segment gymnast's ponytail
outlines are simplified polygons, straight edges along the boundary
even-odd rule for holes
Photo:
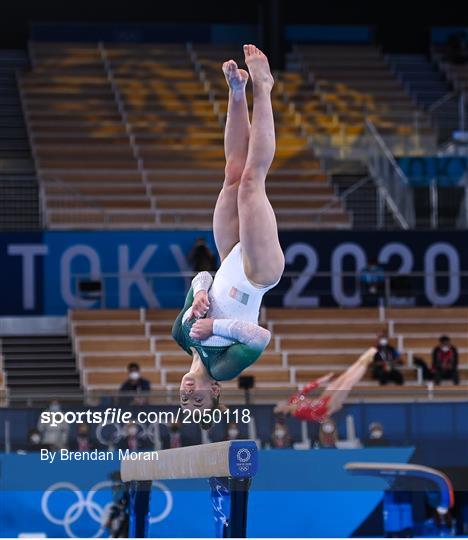
[[[218,395],[213,397],[211,412],[212,414],[215,410],[219,409],[222,413],[228,410],[228,409],[224,404],[220,403],[220,396]],[[200,422],[200,425],[201,429],[205,430],[209,430],[213,425],[213,421],[212,419],[208,422],[203,422],[205,421]]]

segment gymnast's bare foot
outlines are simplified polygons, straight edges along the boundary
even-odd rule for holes
[[[274,82],[266,55],[255,46],[250,44],[243,47],[245,56],[245,60],[252,78],[254,89],[260,89],[268,91],[272,89]]]
[[[222,69],[226,79],[228,85],[230,90],[234,96],[243,97],[245,89],[249,76],[248,72],[242,69],[239,69],[235,61],[233,60],[229,60],[223,64]]]

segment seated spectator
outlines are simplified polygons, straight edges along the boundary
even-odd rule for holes
[[[50,423],[41,423],[41,417],[39,417],[37,428],[41,435],[41,444],[53,450],[59,450],[66,447],[68,439],[68,435],[70,426],[65,421],[58,423],[54,426]],[[60,402],[57,400],[52,400],[48,408],[48,412],[61,412],[61,407]]]
[[[336,448],[336,443],[338,439],[336,424],[333,419],[329,418],[324,423],[320,424],[319,433],[319,444],[320,448]]]
[[[178,448],[183,446],[183,441],[182,437],[180,424],[174,421],[169,427],[169,435],[168,444],[167,448],[173,449],[174,448]]]
[[[124,425],[124,435],[118,445],[118,448],[124,451],[128,449],[132,452],[136,451],[153,449],[151,448],[153,447],[152,443],[142,436],[142,429],[140,425],[136,423],[130,423]]]
[[[216,257],[207,245],[205,239],[202,237],[198,237],[195,242],[188,256],[188,261],[193,271],[196,273],[203,271],[207,271],[209,272],[217,270],[217,266]]]
[[[379,266],[375,258],[369,258],[367,266],[361,270],[359,278],[363,300],[363,304],[367,306],[375,306],[379,304],[379,299],[384,296],[385,286],[385,277],[383,268]]]
[[[292,448],[292,439],[289,433],[288,427],[286,425],[283,419],[278,419],[275,424],[272,433],[270,440],[270,444],[271,448],[277,449],[281,449]]]
[[[123,405],[143,405],[147,403],[147,394],[151,391],[150,382],[141,376],[140,371],[140,366],[136,363],[130,363],[127,368],[128,374],[128,379],[121,385],[120,390],[121,395],[120,402]]]
[[[240,433],[237,425],[236,422],[229,422],[226,428],[226,431],[224,439],[225,441],[235,440],[240,438]]]
[[[382,425],[378,422],[373,422],[369,424],[368,431],[369,435],[365,442],[365,447],[377,447],[388,446],[389,444],[387,440],[384,435],[384,430]]]
[[[47,445],[41,445],[41,434],[37,428],[31,428],[28,433],[28,440],[26,448],[26,452],[40,452],[42,448],[47,448]]]
[[[432,365],[434,382],[437,386],[440,383],[442,379],[451,379],[455,385],[459,385],[458,356],[458,350],[452,345],[449,336],[444,335],[439,338],[439,345],[434,348],[432,355]]]
[[[389,344],[386,333],[381,333],[378,337],[378,341],[376,345],[377,349],[378,349],[374,357],[372,369],[373,378],[379,381],[382,386],[392,381],[398,385],[404,384],[404,378],[401,372],[397,368],[397,366],[402,364],[399,352]]]
[[[75,437],[70,440],[68,445],[70,450],[75,451],[89,451],[93,450],[97,448],[97,444],[90,432],[89,424],[84,423],[82,424],[77,424],[77,427]]]

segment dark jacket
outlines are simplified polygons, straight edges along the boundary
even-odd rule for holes
[[[457,369],[458,363],[458,351],[454,346],[450,346],[448,351],[443,351],[441,347],[438,346],[434,348],[432,355],[432,366],[434,370],[451,371]]]
[[[129,379],[128,379],[121,385],[120,390],[120,394],[125,394],[120,399],[120,404],[125,405],[130,405],[135,397],[139,395],[143,395],[150,392],[151,388],[150,381],[141,377],[135,383]],[[134,396],[130,395],[134,393]]]
[[[191,251],[188,256],[188,260],[194,272],[209,271],[215,271],[217,268],[216,259],[212,252],[206,245],[202,244],[197,244]]]
[[[400,359],[400,355],[398,351],[393,347],[389,345],[379,346],[377,352],[374,356],[373,363],[373,367],[382,366],[386,366],[390,370],[396,369],[396,366],[401,363]]]

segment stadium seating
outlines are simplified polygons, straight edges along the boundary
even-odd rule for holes
[[[226,84],[220,69],[223,60],[233,55],[231,50],[209,47],[192,50],[185,45],[129,46],[64,45],[33,43],[30,50],[33,69],[21,77],[22,97],[37,167],[42,187],[43,212],[47,226],[56,229],[81,228],[173,228],[211,225],[212,213],[222,180],[224,157],[222,142],[226,103]],[[350,219],[336,197],[330,182],[282,91],[282,84],[277,84],[273,102],[277,115],[278,149],[269,180],[269,194],[281,228],[350,227]],[[181,190],[187,197],[180,197]]]
[[[6,376],[3,365],[3,357],[0,353],[0,406],[3,406],[7,404],[8,400],[8,391],[6,383]]]
[[[334,146],[340,148],[362,148],[365,143],[365,118],[371,120],[394,153],[421,154],[436,147],[435,135],[430,122],[430,117],[416,107],[403,85],[391,70],[380,50],[372,45],[296,45],[289,59],[289,65],[303,74],[286,81],[286,89],[316,146]]]
[[[21,334],[2,335],[0,342],[0,350],[3,358],[1,363],[7,375],[8,389],[8,397],[11,403],[23,404],[33,400],[48,402],[52,396],[59,394],[68,400],[81,400],[83,395],[71,341],[67,335],[53,333],[49,334],[42,332],[38,334],[31,330],[31,335]]]
[[[43,211],[48,228],[128,228],[147,229],[209,226],[224,168],[223,129],[226,113],[226,84],[220,68],[225,59],[233,58],[243,65],[241,50],[228,46],[171,44],[145,45],[87,45],[31,43],[30,52],[33,69],[20,78],[22,97],[34,155],[42,187]],[[370,119],[395,152],[416,153],[423,147],[427,150],[435,140],[429,118],[415,106],[377,48],[370,46],[295,46],[289,60],[290,71],[277,73],[273,96],[277,133],[277,150],[268,183],[269,194],[281,228],[347,228],[352,224],[336,195],[316,151],[333,148],[340,154],[342,149],[361,148],[365,140],[365,118]]]
[[[413,362],[415,354],[430,363],[430,354],[441,333],[449,333],[460,351],[460,369],[462,385],[457,388],[448,383],[436,388],[430,395],[435,397],[458,396],[460,391],[468,391],[468,344],[466,336],[466,322],[468,315],[466,308],[436,309],[387,309],[384,316],[376,309],[291,309],[269,308],[262,311],[262,324],[273,332],[273,338],[267,350],[257,363],[244,373],[256,376],[256,386],[251,393],[256,402],[270,402],[285,396],[299,385],[332,371],[338,374],[353,362],[362,351],[375,342],[377,333],[385,329],[389,332],[392,341],[402,353],[403,364],[402,369],[407,383],[402,387],[389,386],[382,392],[369,373],[350,396],[382,399],[428,397],[428,390]],[[181,376],[188,370],[190,359],[175,343],[169,335],[177,310],[142,310],[70,311],[70,326],[84,386],[88,393],[96,395],[116,391],[126,377],[126,364],[135,361],[141,365],[144,376],[151,380],[152,386],[159,395],[176,393]],[[242,400],[242,394],[235,392],[236,381],[223,384],[230,399],[234,402]]]

